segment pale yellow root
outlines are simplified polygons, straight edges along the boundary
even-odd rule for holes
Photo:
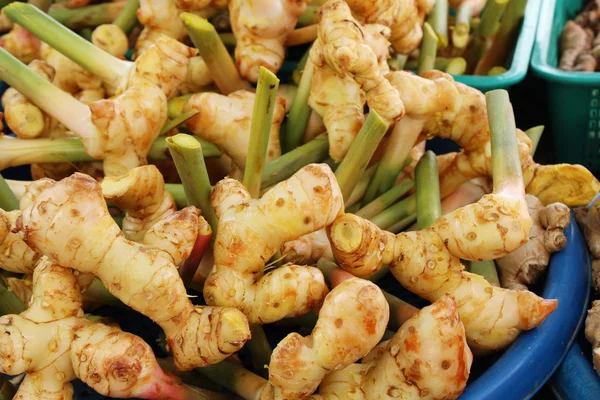
[[[227,96],[214,93],[201,93],[193,95],[184,107],[184,111],[197,110],[198,114],[187,122],[186,126],[195,134],[217,145],[231,158],[238,168],[243,170],[245,166],[250,137],[251,122],[255,98],[256,94],[242,90],[234,92]],[[267,162],[281,155],[281,149],[279,139],[279,130],[285,116],[285,100],[278,96],[274,111],[266,157]]]
[[[4,109],[4,117],[7,125],[16,136],[22,139],[31,139],[39,137],[57,137],[64,136],[64,127],[52,123],[53,118],[49,116],[37,107],[33,103],[14,88],[8,88],[4,93],[2,97],[2,105]],[[51,82],[53,80],[55,73],[54,69],[48,64],[40,60],[34,60],[29,64],[29,68],[46,80]],[[58,134],[52,131],[58,129]]]
[[[434,399],[456,399],[464,391],[469,375],[473,357],[466,343],[464,327],[460,320],[455,303],[451,296],[446,295],[431,305],[422,309],[404,324],[390,341],[377,347],[359,364],[353,364],[340,371],[329,373],[320,385],[319,394],[311,398],[315,400],[374,399],[400,398],[405,399],[429,398]]]
[[[180,87],[180,91],[183,95],[192,93],[198,93],[202,91],[204,87],[210,84],[214,81],[205,62],[202,57],[196,56],[191,58],[190,59],[190,63],[188,71],[188,75],[185,81]]]
[[[592,355],[594,368],[600,377],[600,300],[596,300],[592,302],[592,307],[588,311],[585,323],[585,335],[588,341],[592,344],[593,348]]]
[[[310,336],[304,337],[296,333],[292,333],[285,337],[273,351],[269,367],[269,382],[274,394],[271,398],[282,399],[306,399],[316,390],[326,374],[345,368],[366,355],[381,340],[389,319],[389,307],[380,289],[373,283],[357,278],[351,278],[338,285],[328,294],[320,311],[317,323]]]
[[[435,301],[447,293],[455,297],[461,318],[466,328],[469,344],[473,350],[479,353],[501,349],[512,343],[521,330],[532,329],[541,323],[557,306],[556,300],[545,300],[528,291],[514,291],[493,287],[483,278],[465,271],[459,259],[476,260],[494,259],[512,252],[527,240],[532,225],[524,199],[504,194],[484,195],[479,202],[459,209],[439,218],[430,228],[416,232],[401,233],[396,236],[380,229],[370,222],[351,214],[342,215],[332,225],[330,235],[334,255],[341,267],[357,276],[366,277],[378,272],[385,264],[389,264],[390,270],[402,285],[413,292],[431,301]]]
[[[496,260],[502,286],[509,289],[527,289],[527,285],[534,284],[546,270],[549,262],[551,253],[556,252],[564,248],[566,244],[566,237],[563,232],[570,223],[570,209],[562,203],[555,203],[545,206],[533,195],[525,195],[533,223],[528,242],[509,254]]]
[[[332,251],[326,231],[323,229],[300,237],[299,239],[287,242],[282,246],[281,251],[285,262],[303,265],[315,264],[319,259],[324,258],[332,261],[334,260]]]
[[[95,28],[92,34],[92,43],[113,56],[124,59],[129,47],[128,38],[124,31],[119,26],[112,24],[104,24]]]
[[[108,177],[101,182],[102,192],[107,201],[114,204],[126,212],[122,225],[122,230],[126,239],[140,242],[148,230],[155,224],[177,210],[175,202],[172,195],[164,189],[164,179],[158,168],[152,165],[133,168],[124,175]]]
[[[322,117],[330,135],[336,131],[330,142],[330,155],[338,162],[346,153],[354,137],[357,123],[362,125],[364,98],[371,109],[375,110],[387,123],[391,124],[401,119],[404,113],[404,107],[398,93],[384,77],[387,67],[381,68],[381,62],[388,57],[386,46],[382,46],[382,42],[386,42],[390,32],[388,28],[380,25],[366,29],[354,18],[348,5],[341,0],[330,0],[321,7],[319,18],[319,28],[318,37],[310,50],[310,61],[315,65],[315,71],[311,85],[311,98],[309,102]],[[340,86],[344,88],[340,94],[337,89],[330,93],[325,92],[342,82]],[[348,123],[343,120],[349,117],[353,118]]]
[[[231,26],[236,39],[236,47],[235,51],[236,63],[241,76],[248,81],[257,82],[259,74],[259,67],[264,67],[274,73],[278,72],[283,62],[285,55],[285,42],[288,35],[293,31],[299,16],[305,11],[307,0],[256,0],[252,1],[238,0],[229,0],[229,10]]]
[[[15,398],[20,399],[59,399],[63,397],[71,400],[74,390],[69,382],[76,377],[69,358],[69,349],[73,340],[75,330],[87,323],[81,309],[81,299],[77,283],[70,270],[54,264],[45,257],[38,262],[34,275],[34,283],[32,299],[28,309],[20,315],[7,315],[0,317],[0,372],[12,375],[28,373]]]
[[[214,257],[215,265],[204,285],[204,296],[208,304],[236,307],[244,312],[251,323],[270,323],[284,318],[300,315],[321,304],[327,291],[322,272],[316,268],[287,265],[274,270],[263,276],[265,264],[285,243],[328,226],[343,210],[343,199],[333,172],[326,164],[310,164],[300,170],[290,178],[276,185],[258,200],[253,200],[240,182],[232,179],[225,179],[217,183],[213,192],[213,204],[219,220],[214,247]]]
[[[36,59],[40,58],[40,47],[41,43],[39,39],[21,26],[15,24],[10,31],[0,37],[0,46],[22,62],[27,64]]]
[[[406,117],[416,120],[426,120],[419,140],[428,139],[434,136],[453,140],[463,149],[461,152],[442,155],[438,159],[440,174],[440,192],[442,199],[454,192],[462,184],[475,178],[491,176],[491,148],[485,96],[478,90],[454,81],[450,75],[437,71],[430,71],[424,74],[422,78],[404,71],[395,71],[388,74],[387,78],[400,93],[406,110]],[[517,130],[520,157],[527,194],[535,195],[544,205],[559,202],[569,206],[588,204],[600,190],[600,182],[586,169],[579,165],[560,164],[554,165],[541,165],[534,162],[531,153],[531,141],[522,131]],[[430,101],[424,101],[435,93]],[[427,94],[420,95],[420,90]]]
[[[6,315],[0,318],[0,371],[9,374],[27,373],[14,399],[31,400],[39,399],[64,400],[73,399],[73,388],[70,381],[77,377],[100,393],[114,397],[131,397],[154,398],[176,399],[181,398],[181,387],[160,369],[150,347],[138,337],[121,331],[118,327],[111,327],[88,321],[84,316],[78,283],[71,270],[53,263],[45,256],[39,260],[33,275],[33,286],[28,309],[19,315]]]
[[[96,275],[113,295],[137,311],[151,318],[163,328],[179,369],[186,370],[218,362],[240,349],[249,337],[249,328],[247,320],[241,312],[232,308],[210,307],[194,307],[190,301],[171,256],[164,251],[127,240],[109,214],[99,184],[88,176],[78,173],[62,180],[41,194],[31,206],[24,210],[17,224],[26,242],[37,251],[53,258],[62,265],[68,265],[74,269]]]
[[[26,244],[19,235],[11,232],[14,227],[15,222],[20,213],[18,211],[8,213],[0,209],[0,269],[12,272],[21,273],[29,273],[33,272],[34,267],[40,256]]]

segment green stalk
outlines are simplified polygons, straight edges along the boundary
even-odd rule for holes
[[[421,75],[425,72],[434,69],[438,43],[438,38],[436,33],[428,22],[423,23],[423,37],[419,53],[419,57],[417,71],[418,74]]]
[[[450,59],[448,64],[445,69],[444,69],[446,73],[453,75],[463,75],[466,71],[467,67],[467,63],[465,59],[461,57],[456,57],[451,59]]]
[[[308,60],[310,55],[310,46],[309,49],[305,52],[295,68],[292,75],[293,81],[296,86],[299,86]]]
[[[505,9],[510,1],[508,0],[488,0],[481,16],[477,31],[479,35],[487,39],[491,38],[497,31],[499,22],[501,19]]]
[[[195,109],[191,109],[181,114],[167,122],[160,131],[160,135],[163,135],[173,129],[185,123],[200,111]]]
[[[274,110],[279,84],[279,80],[272,72],[261,66],[259,74],[250,130],[250,139],[243,179],[243,183],[253,198],[258,198],[260,191],[267,150]]]
[[[526,134],[532,142],[532,146],[531,155],[533,156],[535,153],[539,144],[539,142],[544,131],[544,126],[540,125],[541,126],[536,126],[529,129],[525,132]]]
[[[491,44],[486,50],[479,61],[475,69],[475,75],[486,75],[493,66],[503,65],[508,57],[512,45],[518,35],[518,29],[525,13],[525,9],[527,4],[527,0],[510,0],[504,11],[500,25],[494,36]]]
[[[248,347],[252,355],[252,360],[254,371],[261,376],[268,379],[268,368],[270,361],[272,350],[263,328],[261,324],[250,324],[251,338],[248,342]]]
[[[7,211],[19,210],[19,202],[17,198],[10,188],[7,183],[4,179],[0,173],[0,209]]]
[[[469,265],[469,272],[483,276],[491,285],[496,287],[500,287],[500,284],[496,266],[494,260],[489,260],[485,261],[477,262],[472,260]]]
[[[356,212],[356,215],[366,219],[371,219],[381,212],[392,205],[404,195],[413,188],[414,184],[411,180],[407,180],[401,182],[388,191],[377,198]]]
[[[383,230],[394,225],[415,213],[417,209],[416,204],[416,197],[413,195],[405,199],[404,199],[381,212],[369,220]]]
[[[298,90],[290,109],[287,120],[285,123],[282,138],[281,137],[283,153],[293,150],[301,144],[309,118],[311,110],[308,104],[308,100],[310,93],[311,83],[314,70],[314,64],[308,59],[298,86]]]
[[[445,57],[436,57],[434,63],[434,69],[439,70],[445,70],[450,62],[451,58]],[[417,70],[418,66],[418,60],[413,59],[406,62],[405,67],[404,69],[411,70]]]
[[[3,277],[0,276],[0,316],[10,314],[19,314],[26,310],[27,306],[21,302],[21,301],[16,295],[16,294],[9,289],[6,284]]]
[[[296,26],[301,27],[311,25],[318,23],[319,19],[319,13],[320,7],[312,4],[307,6],[305,12],[298,18]]]
[[[258,400],[262,391],[268,383],[265,379],[247,370],[241,366],[232,362],[226,360],[219,363],[200,368],[194,370],[200,373],[234,393],[242,398],[246,400]]]
[[[138,22],[137,17],[137,11],[140,5],[138,0],[126,0],[125,6],[119,15],[114,19],[113,24],[119,27],[128,35],[132,30]]]
[[[413,213],[394,224],[385,229],[395,234],[397,234],[408,229],[408,230],[412,230],[410,228],[413,224],[415,225],[415,229],[413,230],[416,230],[416,224],[415,222],[417,218],[416,214]]]
[[[7,168],[37,163],[87,162],[98,161],[86,153],[82,142],[78,139],[73,138],[41,139],[15,139],[7,137],[0,139],[0,171]],[[147,157],[149,161],[158,161],[171,159],[167,146],[165,137],[159,137],[154,142],[149,152]],[[197,137],[193,138],[200,143],[205,157],[217,157],[221,154],[218,148],[211,143]]]
[[[92,41],[92,37],[93,31],[91,28],[83,28],[77,33],[85,39],[90,42]]]
[[[181,18],[192,41],[199,51],[199,55],[202,56],[216,84],[222,93],[226,95],[237,90],[248,90],[252,88],[246,81],[242,80],[233,61],[215,29],[213,25],[207,20],[194,14],[188,13],[182,13]]]
[[[16,394],[16,390],[14,386],[7,380],[4,377],[0,376],[0,400],[12,400]]]
[[[464,49],[468,44],[471,26],[470,22],[471,20],[472,11],[471,6],[468,2],[463,2],[458,8],[456,14],[456,20],[455,27],[452,33],[452,42],[454,47],[460,49]]]
[[[358,179],[365,171],[369,162],[383,137],[387,131],[389,126],[386,122],[382,120],[375,110],[371,110],[365,122],[336,171],[335,175],[342,193],[345,202],[348,200],[357,183]]]
[[[486,100],[491,139],[492,173],[494,194],[504,192],[515,197],[522,197],[524,192],[524,185],[522,177],[522,170],[519,157],[518,144],[515,119],[507,90],[498,89],[490,91],[485,94]]]
[[[169,192],[174,198],[176,205],[181,208],[188,206],[187,198],[185,192],[184,188],[182,184],[165,184],[165,190]]]
[[[360,202],[366,192],[368,186],[376,171],[378,167],[379,163],[376,163],[368,168],[361,176],[358,181],[352,193],[347,202],[345,202],[346,207],[350,207],[354,205],[358,207],[356,210],[357,212],[361,206]]]
[[[222,32],[224,33],[219,33],[219,36],[222,42],[225,46],[234,47],[236,46],[236,40],[234,34],[230,32]]]
[[[194,94],[187,94],[182,96],[171,98],[173,99],[168,100],[168,118],[176,118],[182,114],[184,108],[188,101]]]
[[[486,6],[481,15],[481,19],[473,36],[472,42],[465,56],[470,69],[474,71],[481,58],[487,50],[489,40],[497,31],[500,20],[509,0],[489,0],[486,4]]]
[[[193,136],[184,134],[178,134],[168,138],[167,137],[166,142],[176,167],[178,173],[182,181],[184,190],[188,205],[193,205],[202,211],[202,214],[209,224],[213,232],[216,233],[218,224],[218,219],[213,208],[211,199],[212,189],[204,159],[202,148],[200,144]]]
[[[79,137],[98,138],[98,132],[91,119],[91,112],[89,107],[44,79],[38,75],[9,53],[4,48],[0,48],[0,79],[18,91],[43,110],[54,117]],[[37,8],[30,6],[36,13],[42,13]],[[30,7],[22,3],[13,3],[9,7],[19,4]]]
[[[396,55],[388,60],[388,64],[391,70],[396,71],[403,70],[407,64],[408,62],[408,55],[400,54],[396,54]],[[415,69],[416,67],[416,62],[415,64]]]
[[[284,154],[268,163],[265,167],[263,171],[261,189],[265,189],[290,177],[300,169],[308,164],[321,162],[328,156],[329,148],[328,136],[321,134],[311,141],[289,152]]]
[[[34,35],[82,67],[100,78],[106,83],[115,88],[125,79],[133,63],[121,60],[100,49],[68,29],[35,7],[27,4],[15,2],[3,9],[3,13],[14,22],[22,26]],[[78,115],[76,111],[68,109],[70,116]]]
[[[436,34],[441,48],[446,48],[448,45],[448,17],[449,13],[448,4],[448,0],[436,0],[434,8],[427,21],[431,26]]]
[[[124,3],[120,1],[85,6],[71,9],[62,7],[51,7],[48,12],[48,15],[63,25],[71,29],[88,28],[92,28],[104,24],[108,24],[113,22],[117,18],[124,8]]]
[[[409,154],[423,128],[425,121],[413,119],[405,116],[404,118],[397,122],[393,129],[385,150],[374,177],[370,183],[362,203],[364,205],[370,202],[393,187],[402,169],[407,165],[407,161],[410,159]]]
[[[250,141],[244,174],[243,183],[253,199],[259,197],[268,143],[276,98],[279,84],[279,80],[272,72],[261,66],[259,75],[250,131]],[[251,324],[250,326],[252,337],[248,342],[248,346],[251,353],[255,370],[264,376],[268,376],[268,371],[266,367],[269,363],[272,350],[261,325]]]
[[[439,182],[437,159],[436,155],[431,151],[427,151],[417,164],[415,171],[415,178],[416,188],[415,193],[417,205],[417,221],[419,230],[427,228],[438,218],[442,215],[441,206]]]

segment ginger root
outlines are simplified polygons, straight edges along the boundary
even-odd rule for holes
[[[281,250],[285,262],[293,263],[302,265],[306,265],[316,263],[319,259],[324,258],[333,261],[333,255],[327,234],[324,229],[322,229],[303,236],[295,240],[284,243]]]
[[[34,60],[40,58],[40,47],[41,43],[40,40],[28,31],[19,25],[14,24],[10,32],[1,36],[0,39],[0,46],[7,50],[11,54],[24,63],[28,64]]]
[[[567,21],[561,34],[560,40],[561,58],[560,56],[559,68],[565,70],[574,70],[576,67],[576,63],[580,54],[591,50],[591,46],[593,38],[593,33],[587,31],[581,26],[573,21]]]
[[[186,104],[183,111],[197,110],[198,114],[189,120],[186,125],[193,133],[219,146],[232,160],[237,168],[243,171],[246,163],[255,94],[241,89],[226,96],[214,93],[201,93],[193,95]],[[279,139],[279,130],[285,116],[285,100],[278,96],[274,111],[266,157],[267,162],[281,155],[281,149]]]
[[[545,206],[534,196],[526,195],[529,212],[533,223],[528,242],[509,254],[496,260],[502,287],[515,290],[522,289],[527,289],[527,285],[533,285],[545,271],[548,266],[551,254],[564,248],[566,244],[566,237],[563,232],[570,223],[570,209],[562,203],[555,203]]]
[[[600,199],[596,199],[590,207],[580,207],[575,209],[574,212],[576,219],[585,237],[592,261],[592,285],[596,292],[600,292]]]
[[[382,55],[375,52],[381,52],[380,40],[386,40],[390,30],[383,26],[366,30],[353,16],[347,4],[341,0],[329,0],[320,9],[318,37],[311,48],[309,62],[313,63],[315,68],[309,100],[309,104],[322,118],[329,134],[331,158],[339,162],[345,155],[364,121],[363,108],[365,102],[387,122],[391,124],[401,119],[404,114],[404,107],[398,93],[384,77],[388,71],[386,65],[382,72],[380,60],[387,59],[387,53]]]
[[[384,342],[377,347],[359,364],[352,364],[342,370],[329,373],[321,383],[318,394],[310,399],[317,400],[407,398],[457,399],[466,387],[473,358],[465,339],[465,330],[458,314],[456,304],[451,296],[445,295],[430,306],[425,307],[403,324],[390,341]]]
[[[76,172],[71,177],[63,179],[41,193],[35,201],[22,213],[17,222],[17,229],[31,248],[63,265],[68,265],[75,270],[96,275],[112,294],[130,307],[154,320],[164,330],[178,369],[185,370],[218,362],[240,349],[249,337],[249,327],[246,317],[237,309],[218,307],[194,307],[187,296],[172,256],[163,250],[127,240],[110,215],[103,197],[100,185],[90,177]]]
[[[287,264],[264,275],[265,264],[284,243],[328,226],[343,210],[343,199],[334,174],[326,164],[310,164],[301,169],[290,178],[276,185],[257,200],[253,200],[240,182],[229,178],[218,182],[213,191],[212,200],[219,222],[214,245],[214,258],[215,264],[204,285],[204,296],[207,304],[235,307],[243,311],[251,323],[269,323],[288,317],[298,316],[321,304],[327,291],[323,276],[320,269]]]
[[[365,356],[382,338],[389,319],[389,307],[381,290],[374,283],[358,278],[351,278],[336,286],[327,296],[320,311],[317,323],[310,336],[303,337],[297,333],[291,333],[282,340],[273,351],[269,367],[269,384],[263,391],[261,398],[274,399],[308,399],[317,388],[326,374],[345,368]]]
[[[588,311],[585,323],[585,335],[587,339],[593,346],[592,355],[594,368],[600,377],[600,300],[596,300],[592,302],[592,307]]]
[[[70,381],[77,377],[100,393],[114,397],[141,397],[151,399],[181,399],[182,389],[176,381],[161,370],[150,347],[137,336],[123,332],[118,328],[90,322],[84,318],[79,288],[71,270],[53,263],[46,257],[41,257],[34,271],[32,294],[28,309],[19,315],[5,315],[0,318],[0,372],[12,375],[27,373],[14,399],[24,400],[45,399],[60,399],[67,400],[73,398],[73,388]]]
[[[418,295],[434,302],[448,293],[456,299],[459,313],[466,329],[468,342],[474,352],[483,353],[504,348],[514,341],[521,330],[529,330],[540,324],[557,306],[557,300],[545,300],[528,291],[514,291],[493,287],[483,278],[465,271],[460,259],[473,260],[495,259],[513,251],[525,243],[531,228],[531,221],[523,195],[508,186],[497,193],[483,196],[477,203],[466,206],[438,218],[429,228],[416,232],[401,233],[397,235],[382,230],[372,223],[352,214],[346,214],[338,218],[330,228],[330,238],[335,258],[341,267],[356,276],[367,277],[377,273],[385,264],[389,264],[391,272],[404,287]]]
[[[92,33],[92,43],[103,50],[112,55],[119,58],[124,59],[129,47],[129,41],[127,36],[123,30],[118,25],[110,24],[104,24],[96,27]]]

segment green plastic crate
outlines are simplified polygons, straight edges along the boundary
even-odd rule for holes
[[[547,3],[548,0],[528,0],[522,25],[512,57],[510,67],[505,73],[495,76],[480,76],[466,75],[454,76],[455,80],[477,89],[483,92],[496,89],[508,89],[513,86],[524,80],[528,70],[538,22],[542,2]]]
[[[595,172],[600,171],[600,73],[567,72],[557,69],[559,57],[559,38],[566,21],[575,17],[582,4],[582,0],[544,0],[545,4],[540,14],[539,26],[536,36],[531,63],[533,72],[547,82],[549,114],[554,141],[560,162],[580,164]]]

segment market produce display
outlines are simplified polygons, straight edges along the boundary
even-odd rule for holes
[[[562,31],[560,39],[560,60],[558,68],[568,71],[591,72],[597,71],[600,67],[598,62],[600,55],[600,26],[597,21],[598,20],[599,6],[596,1],[589,0],[582,8],[575,19],[567,21]]]
[[[557,300],[542,298],[534,284],[542,277],[553,253],[565,247],[571,206],[586,206],[600,190],[600,183],[582,165],[539,165],[533,158],[543,127],[518,130],[507,91],[482,92],[456,81],[450,73],[487,74],[507,60],[525,7],[525,0],[453,1],[267,0],[251,1],[120,0],[92,5],[85,1],[52,2],[35,0],[4,5],[0,25],[9,32],[0,39],[0,79],[9,86],[2,96],[4,131],[0,136],[0,171],[28,165],[32,180],[0,179],[0,374],[0,399],[73,399],[72,381],[79,379],[97,393],[114,398],[177,399],[457,399],[467,387],[481,357],[502,352],[524,331],[538,328],[559,306]],[[109,311],[132,313],[157,330],[153,337],[118,324],[104,315]],[[598,205],[575,213],[585,228],[593,258]],[[433,138],[451,139],[462,150],[437,156],[425,146]],[[595,303],[585,327],[600,362],[600,337]],[[421,310],[397,295],[403,287],[427,303]]]

